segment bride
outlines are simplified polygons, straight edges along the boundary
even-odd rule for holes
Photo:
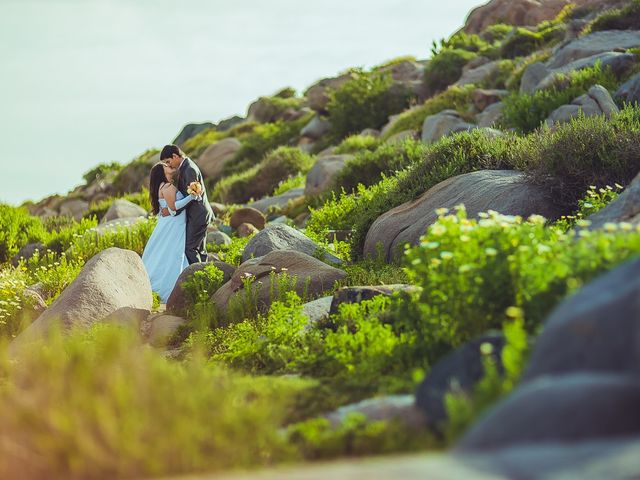
[[[185,252],[186,230],[186,214],[176,215],[176,211],[199,197],[192,195],[184,197],[172,183],[177,170],[161,162],[152,167],[150,174],[150,186],[149,190],[153,214],[157,215],[157,223],[143,251],[142,260],[151,281],[152,291],[159,293],[162,303],[166,302],[174,287],[177,279],[182,271],[189,265]],[[167,207],[171,215],[165,216],[159,215],[160,210]]]

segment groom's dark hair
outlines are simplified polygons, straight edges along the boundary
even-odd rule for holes
[[[168,158],[171,158],[173,154],[175,154],[184,157],[185,155],[183,151],[177,146],[173,144],[169,144],[171,145],[165,145],[162,150],[160,155],[160,159],[161,161]]]

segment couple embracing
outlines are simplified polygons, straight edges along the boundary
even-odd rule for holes
[[[162,303],[166,303],[179,275],[189,264],[207,261],[206,244],[207,227],[214,218],[214,214],[208,201],[202,175],[197,165],[175,145],[167,145],[161,150],[160,161],[151,168],[149,191],[153,213],[158,216],[157,224],[145,247],[142,259],[151,281],[152,290],[160,295]]]

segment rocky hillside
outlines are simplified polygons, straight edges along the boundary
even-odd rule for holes
[[[245,117],[185,126],[174,140],[202,169],[217,219],[207,233],[208,261],[184,269],[165,305],[159,302],[139,257],[157,221],[149,212],[148,173],[160,154],[152,148],[130,162],[99,165],[84,174],[85,183],[66,195],[50,197],[15,208],[0,204],[0,332],[4,379],[0,392],[0,472],[1,478],[139,478],[299,463],[295,470],[261,472],[263,478],[349,478],[376,472],[380,478],[438,473],[442,478],[531,478],[566,475],[571,478],[634,478],[640,475],[639,356],[640,280],[640,1],[493,0],[471,12],[463,29],[433,45],[427,59],[400,57],[369,70],[353,69],[319,81],[299,94],[289,87],[251,103]],[[310,467],[312,460],[418,451],[417,456]],[[423,452],[447,452],[423,458]]]

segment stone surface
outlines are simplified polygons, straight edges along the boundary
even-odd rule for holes
[[[468,394],[472,392],[474,386],[484,377],[485,371],[483,364],[483,354],[481,350],[485,344],[490,346],[491,356],[500,370],[502,365],[500,355],[505,342],[504,337],[499,333],[491,333],[470,341],[461,346],[436,363],[422,382],[416,392],[416,404],[424,414],[428,425],[435,429],[440,429],[447,416],[444,404],[444,398],[447,393],[463,393]]]
[[[45,245],[40,242],[30,243],[24,246],[15,254],[11,260],[12,266],[18,266],[21,259],[28,260],[33,257],[36,252],[45,253],[46,248]]]
[[[152,305],[151,285],[140,256],[132,251],[112,247],[98,253],[87,262],[77,277],[50,306],[46,311],[25,330],[14,339],[9,348],[16,349],[30,341],[44,336],[56,323],[65,331],[73,327],[87,328],[123,307],[139,308],[149,311]]]
[[[319,246],[311,239],[295,228],[282,224],[269,224],[266,228],[254,236],[246,245],[242,255],[243,262],[255,257],[260,257],[274,251],[283,250],[294,250],[312,256],[319,250]],[[325,252],[325,259],[334,263],[342,263],[340,260],[327,252]]]
[[[570,72],[582,70],[593,66],[597,63],[600,63],[602,68],[610,68],[613,74],[620,77],[631,68],[636,63],[638,56],[633,54],[618,52],[603,52],[584,58],[579,59],[561,67],[556,69],[550,69],[545,77],[543,78],[535,85],[534,90],[539,90],[551,87],[555,84],[557,75],[564,75]]]
[[[279,195],[271,197],[266,197],[257,201],[249,203],[248,206],[257,210],[265,214],[272,209],[282,209],[286,207],[290,200],[298,199],[304,195],[304,187],[300,187],[291,189]]]
[[[640,434],[640,382],[637,376],[602,374],[573,374],[542,377],[519,386],[512,394],[498,404],[470,429],[457,446],[458,451],[476,451],[496,449],[525,444],[549,442],[573,442],[620,437]]]
[[[477,89],[472,92],[472,100],[475,106],[480,112],[484,111],[487,107],[491,105],[499,102],[506,96],[508,92],[507,90],[491,89]]]
[[[366,416],[369,421],[398,421],[405,425],[412,428],[419,429],[425,425],[425,419],[423,413],[416,407],[413,395],[390,395],[392,396],[377,397],[361,401],[357,403],[343,406],[325,416],[330,422],[333,427],[337,427],[343,423],[349,414],[358,413]]]
[[[597,229],[601,228],[607,223],[614,223],[625,222],[630,223],[634,226],[640,225],[640,172],[625,189],[615,200],[599,211],[587,218],[591,223],[589,229]]]
[[[182,315],[186,313],[187,303],[187,299],[182,289],[182,284],[193,277],[194,273],[203,270],[210,262],[198,262],[190,265],[184,270],[180,274],[170,295],[167,300],[166,311],[173,314]],[[212,263],[224,273],[223,282],[225,283],[229,281],[236,270],[233,266],[221,261],[213,261]]]
[[[62,202],[59,206],[59,214],[63,216],[69,216],[73,218],[78,221],[82,219],[85,213],[87,213],[89,208],[89,204],[87,201],[80,199],[70,199]]]
[[[342,287],[334,293],[330,309],[331,314],[337,313],[341,304],[361,303],[363,301],[370,300],[375,297],[381,295],[389,297],[393,296],[396,292],[407,292],[415,290],[416,286],[405,284],[391,284],[389,285],[365,286],[356,286]]]
[[[329,90],[338,88],[344,83],[353,78],[353,74],[346,74],[336,77],[323,79],[310,87],[305,93],[310,108],[321,113],[326,113],[326,108],[329,101],[328,92]]]
[[[484,64],[475,68],[464,71],[460,79],[455,82],[454,85],[462,87],[471,84],[480,84],[497,73],[499,66],[499,60],[495,60]]]
[[[614,95],[615,98],[623,101],[629,103],[636,103],[640,104],[640,73],[633,76],[618,88]]]
[[[493,126],[497,124],[501,119],[503,115],[503,108],[504,106],[502,102],[498,102],[490,105],[481,113],[476,116],[476,123],[479,128],[488,128]]]
[[[316,140],[319,139],[329,132],[331,128],[331,123],[327,120],[323,118],[316,114],[310,121],[300,132],[300,135],[306,137]]]
[[[382,245],[382,252],[386,259],[398,258],[397,251],[406,243],[417,245],[421,236],[437,218],[435,210],[442,207],[451,208],[461,203],[465,204],[468,216],[475,217],[480,212],[494,210],[503,214],[527,217],[532,214],[539,214],[549,218],[556,218],[561,212],[557,211],[544,188],[526,183],[524,174],[514,171],[492,170],[481,170],[447,179],[430,189],[415,200],[396,207],[382,215],[373,223],[367,234],[364,247],[365,256],[377,257],[377,244]]]
[[[296,277],[296,292],[301,295],[306,291],[312,297],[332,288],[335,282],[346,277],[346,272],[330,266],[306,254],[291,250],[281,250],[272,252],[262,257],[250,260],[242,264],[236,271],[229,282],[224,285],[213,295],[212,299],[222,310],[226,309],[232,296],[243,295],[243,279],[249,277],[254,279],[253,284],[257,291],[258,306],[262,309],[266,309],[270,304],[271,272],[275,272],[275,277],[285,273],[291,277]]]
[[[265,229],[266,219],[262,212],[252,207],[244,207],[236,210],[232,213],[230,218],[229,223],[232,228],[237,229],[241,224],[246,223],[251,224],[259,230]]]
[[[322,193],[331,187],[333,181],[338,172],[343,168],[345,164],[354,155],[331,155],[327,156],[318,157],[314,165],[309,172],[307,176],[304,194],[310,196]]]
[[[547,68],[552,69],[556,69],[576,60],[592,56],[600,53],[613,51],[619,49],[627,49],[636,47],[640,47],[640,31],[626,30],[613,30],[611,31],[601,31],[592,33],[573,41],[556,51],[546,64]]]
[[[614,113],[620,112],[608,91],[603,87],[599,85],[595,85],[589,89],[588,93],[575,99],[569,105],[564,105],[553,111],[545,121],[546,124],[551,126],[557,123],[565,123],[582,114],[585,116],[606,115],[607,117]]]
[[[147,212],[140,206],[124,199],[115,199],[100,221],[103,224],[112,220],[124,218],[133,218],[141,216],[146,216]]]
[[[238,237],[241,238],[245,238],[258,233],[259,231],[255,226],[249,223],[243,223],[238,226],[238,227],[236,231]]]
[[[177,316],[160,313],[162,314],[152,315],[149,319],[150,326],[147,339],[148,343],[155,347],[163,347],[168,345],[173,335],[178,331],[180,327],[189,323],[184,318]]]
[[[435,142],[443,137],[452,133],[474,129],[476,125],[470,124],[461,118],[458,112],[454,110],[445,110],[434,115],[428,116],[423,122],[421,138],[422,142],[429,144]]]
[[[533,93],[536,89],[537,85],[546,77],[549,75],[550,71],[543,62],[534,62],[526,68],[523,74],[520,85],[520,93]]]
[[[308,327],[324,320],[329,316],[329,312],[333,298],[333,296],[326,296],[303,304],[302,308],[303,314],[309,318]]]
[[[233,159],[242,146],[241,142],[235,138],[225,138],[207,147],[197,159],[196,162],[205,178],[210,181],[215,181],[222,178],[224,166],[232,159]]]
[[[229,245],[232,243],[232,239],[228,235],[220,231],[217,230],[208,232],[206,240],[207,243],[211,243],[215,245]]]
[[[522,379],[526,381],[545,375],[555,375],[580,371],[589,371],[619,373],[640,373],[640,259],[630,261],[599,277],[562,302],[546,320],[543,331],[537,340]]]

